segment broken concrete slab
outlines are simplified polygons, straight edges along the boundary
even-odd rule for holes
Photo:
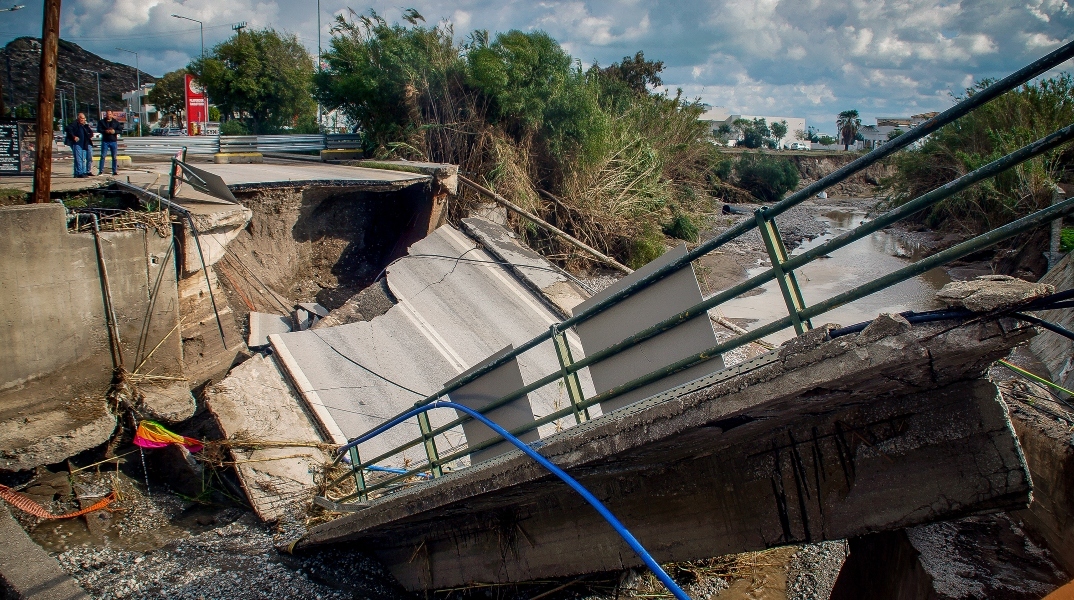
[[[948,283],[936,294],[937,298],[944,302],[950,307],[959,307],[975,312],[988,312],[1022,303],[1054,293],[1055,287],[1041,283],[1033,283],[1005,275],[986,275],[967,281],[956,281]]]
[[[556,308],[564,319],[570,316],[575,307],[585,301],[591,295],[541,255],[517,242],[506,228],[496,223],[480,218],[466,218],[461,221],[464,230],[474,239],[481,243],[488,252],[508,266],[523,283],[542,296]]]
[[[226,296],[214,268],[209,267],[207,280],[203,272],[199,271],[178,280],[178,290],[182,323],[182,337],[186,377],[192,389],[204,384],[207,380],[223,377],[239,356],[247,350],[238,328],[233,310],[225,300]],[[213,306],[213,297],[216,301],[216,311]],[[220,330],[222,326],[224,335],[222,340]],[[208,292],[211,284],[212,295]]]
[[[258,516],[265,521],[292,519],[308,507],[315,490],[314,476],[329,459],[323,449],[326,439],[318,429],[316,421],[304,408],[302,402],[273,358],[260,355],[255,355],[232,370],[227,377],[206,390],[207,405],[231,444],[231,453],[244,490]]]
[[[291,318],[274,314],[255,312],[249,312],[248,338],[247,345],[252,349],[263,348],[269,344],[268,336],[273,334],[286,333],[292,331],[292,322]]]
[[[191,393],[188,380],[183,379],[176,381],[147,380],[139,384],[138,389],[141,397],[137,408],[144,418],[171,423],[176,423],[190,418],[196,410],[196,402]]]
[[[571,473],[609,507],[660,562],[697,559],[791,543],[838,539],[962,516],[1025,507],[1030,499],[1030,479],[995,385],[978,379],[990,363],[1035,333],[1011,320],[965,324],[918,324],[905,333],[863,343],[848,335],[787,356],[777,351],[546,438],[540,452]],[[579,497],[519,452],[513,453],[373,501],[367,510],[313,528],[298,546],[345,542],[377,555],[408,590],[436,589],[469,583],[520,581],[637,566],[641,562]],[[503,536],[524,527],[524,536]]]
[[[0,546],[0,591],[4,592],[3,597],[20,600],[89,600],[90,596],[69,576],[62,570],[57,562],[46,551],[31,540],[5,506],[0,509],[0,539],[5,540]]]
[[[328,431],[338,440],[356,437],[442,388],[445,383],[509,344],[525,342],[558,321],[556,315],[507,271],[465,235],[448,225],[410,247],[410,255],[395,262],[387,271],[387,284],[398,304],[370,321],[270,336],[274,351],[300,393]],[[553,347],[549,342],[521,355],[519,361],[527,383],[560,367]],[[360,455],[369,459],[420,434],[413,422],[359,447]],[[565,391],[550,386],[530,396],[535,414],[543,415],[568,405]],[[441,448],[457,448],[464,442],[461,428],[436,439]],[[394,460],[423,461],[424,449],[414,448]],[[429,416],[435,426],[454,420],[448,412],[440,411]],[[558,429],[555,423],[542,427],[541,435],[550,435]],[[587,374],[581,374],[583,389],[593,390]],[[452,258],[465,256],[482,262],[457,262]],[[576,337],[571,333],[577,356],[583,355]],[[558,424],[573,423],[573,416]]]
[[[197,231],[197,240],[194,239],[194,233],[189,222],[184,219],[180,222],[178,229],[183,233],[180,239],[182,252],[181,266],[184,274],[194,273],[206,266],[213,266],[225,255],[227,246],[248,224],[254,213],[250,209],[239,204],[226,204],[193,190],[185,190],[175,198],[175,202],[191,213],[191,218]]]

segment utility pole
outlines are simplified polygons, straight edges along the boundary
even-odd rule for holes
[[[97,119],[99,120],[102,115],[102,110],[100,90],[100,74],[99,72],[83,68],[82,71],[87,72],[93,73],[96,75],[98,108]]]
[[[41,55],[36,132],[36,150],[33,195],[33,202],[38,203],[50,203],[53,132],[54,104],[56,81],[61,0],[44,0],[44,15],[41,42]]]
[[[141,137],[142,119],[142,113],[143,99],[141,95],[140,76],[140,69],[138,61],[138,53],[133,51],[117,47],[115,48],[117,50],[129,53],[134,55],[136,60],[136,85],[137,87],[134,96],[138,103],[137,132],[137,136]]]

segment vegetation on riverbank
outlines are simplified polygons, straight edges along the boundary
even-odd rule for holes
[[[919,147],[894,156],[895,175],[885,182],[886,192],[892,204],[902,204],[957,177],[967,173],[1074,122],[1074,81],[1068,73],[1027,84],[998,98],[933,134]],[[970,234],[987,231],[1050,205],[1056,184],[1070,180],[1069,170],[1074,162],[1074,146],[1068,145],[1022,164],[998,177],[975,186],[924,211],[918,218],[931,228]],[[959,101],[987,87],[993,81],[984,80],[953,99]]]

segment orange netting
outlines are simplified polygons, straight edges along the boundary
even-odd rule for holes
[[[0,498],[15,507],[29,514],[45,519],[64,519],[76,517],[102,509],[115,500],[117,495],[114,491],[104,498],[90,507],[62,515],[54,515],[32,500],[6,486],[0,485]]]

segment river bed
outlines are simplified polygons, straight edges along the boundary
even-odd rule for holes
[[[903,267],[925,256],[924,250],[882,230],[874,233],[832,253],[829,258],[819,258],[797,270],[797,279],[807,306],[814,304]],[[943,268],[935,268],[923,274],[814,318],[814,325],[829,323],[848,325],[873,319],[881,313],[895,313],[909,310],[918,311],[940,308],[935,299],[935,291],[952,280]],[[739,297],[719,306],[719,312],[748,329],[753,329],[787,315],[787,309],[777,283],[771,280],[752,295]],[[816,218],[829,227],[825,234],[804,242],[790,254],[796,255],[815,247],[867,221],[866,211],[841,207],[816,206]],[[794,337],[793,329],[789,328],[764,338],[767,342],[780,343]],[[766,271],[770,265],[764,262],[746,270],[750,277]]]

